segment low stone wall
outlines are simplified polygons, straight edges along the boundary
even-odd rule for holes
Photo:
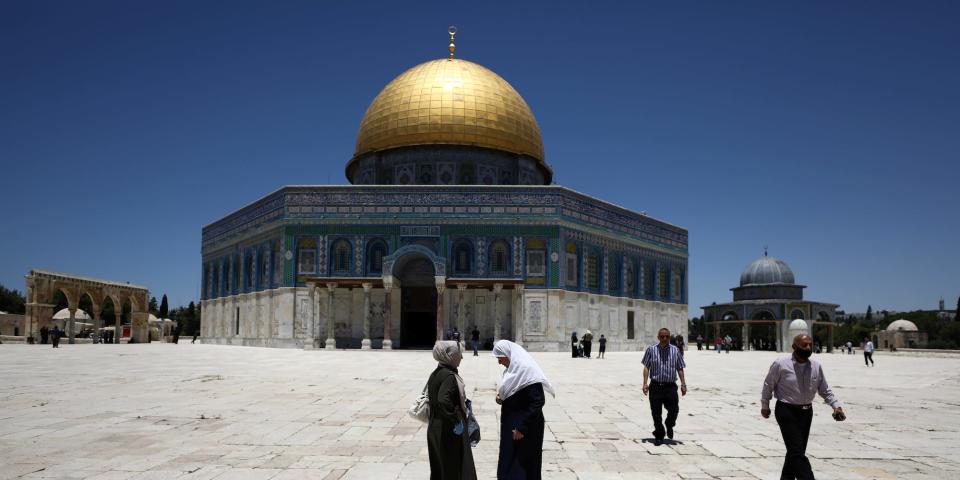
[[[912,356],[921,356],[936,357],[947,356],[951,357],[960,356],[960,350],[934,349],[918,349],[900,348],[895,351],[891,352],[888,350],[877,349],[877,352],[886,354]]]
[[[0,343],[5,344],[11,343],[15,343],[22,344],[27,343],[26,337],[24,336],[0,335]]]

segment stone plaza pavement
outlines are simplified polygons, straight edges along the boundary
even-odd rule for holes
[[[183,479],[429,479],[424,426],[406,416],[406,409],[420,391],[434,364],[427,351],[310,351],[188,344],[64,345],[57,351],[48,346],[0,345],[0,478]],[[613,479],[778,478],[784,452],[775,420],[759,417],[760,386],[767,367],[777,354],[765,352],[719,354],[687,351],[689,394],[682,400],[675,445],[653,446],[648,404],[641,392],[640,353],[610,353],[606,360],[572,359],[560,353],[534,353],[558,391],[556,399],[547,397],[544,477],[554,479]],[[828,379],[844,404],[848,422],[833,422],[828,406],[817,403],[808,453],[819,479],[960,479],[960,358],[906,356],[876,353],[876,368],[866,368],[860,355],[820,355]],[[474,452],[479,478],[495,478],[498,437],[498,408],[493,399],[501,369],[487,351],[479,357],[465,356],[461,371],[478,414],[484,438]]]

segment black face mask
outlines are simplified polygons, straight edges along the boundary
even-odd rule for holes
[[[812,354],[812,350],[800,349],[796,349],[795,352],[796,355],[801,358],[806,359],[810,358]]]

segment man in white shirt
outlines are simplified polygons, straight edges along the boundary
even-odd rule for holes
[[[814,480],[811,465],[805,454],[813,414],[811,402],[818,393],[833,409],[834,420],[842,421],[846,418],[840,403],[828,385],[819,362],[811,358],[812,352],[812,338],[805,334],[795,337],[793,343],[793,356],[779,358],[772,364],[764,381],[761,398],[761,416],[768,419],[771,412],[769,403],[772,397],[777,397],[775,416],[786,447],[786,453],[780,479]]]
[[[869,338],[865,336],[863,349],[865,361],[866,366],[872,366],[874,363],[872,356],[875,349],[873,342]]]

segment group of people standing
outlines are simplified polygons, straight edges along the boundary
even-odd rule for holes
[[[41,344],[47,344],[48,340],[50,340],[52,344],[53,348],[59,348],[60,338],[66,333],[55,324],[51,330],[46,325],[40,328]]]
[[[494,344],[493,353],[499,364],[506,368],[497,390],[496,402],[501,405],[499,456],[497,471],[497,479],[541,479],[542,453],[545,425],[542,409],[545,403],[545,392],[555,396],[554,389],[538,365],[523,347],[507,340],[500,340]],[[455,341],[437,341],[432,354],[438,365],[428,379],[426,390],[430,411],[427,429],[428,451],[432,480],[464,479],[473,480],[477,479],[468,427],[468,419],[471,415],[470,404],[466,396],[465,383],[457,371],[463,356],[460,344]]]
[[[572,358],[591,358],[593,335],[590,330],[586,330],[582,337],[578,340],[577,336],[577,332],[572,332],[571,339],[571,350]],[[598,340],[599,347],[597,359],[601,359],[605,358],[606,345],[607,340],[603,334],[601,334]]]

